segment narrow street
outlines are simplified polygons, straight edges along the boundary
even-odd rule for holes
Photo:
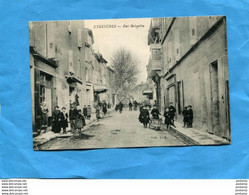
[[[85,134],[91,136],[87,139],[77,139],[72,137],[68,138],[57,138],[40,146],[40,149],[45,150],[54,150],[73,149],[96,148],[109,148],[132,147],[137,147],[160,146],[182,146],[186,145],[183,140],[173,135],[166,130],[155,131],[154,129],[144,128],[142,124],[138,120],[139,111],[130,111],[126,110],[121,114],[118,112],[113,112],[106,117],[105,119],[101,119],[98,123],[95,123],[83,132]]]

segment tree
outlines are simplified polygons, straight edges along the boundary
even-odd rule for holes
[[[133,54],[129,50],[122,48],[121,48],[114,52],[113,53],[111,60],[111,66],[115,73],[115,80],[113,83],[113,88],[117,95],[118,101],[122,101],[122,100],[127,98],[131,98],[130,92],[133,87],[135,86],[137,79],[138,70],[137,65],[137,60]]]

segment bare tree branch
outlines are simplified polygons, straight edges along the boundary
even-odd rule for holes
[[[131,87],[132,88],[135,86],[137,79],[138,70],[137,65],[137,61],[136,59],[129,50],[122,48],[119,49],[113,53],[111,60],[111,66],[112,68],[115,72],[115,80],[113,83],[113,87],[116,92],[119,96],[118,98],[120,102],[120,100],[126,97],[130,96]]]

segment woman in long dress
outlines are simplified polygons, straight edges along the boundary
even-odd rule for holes
[[[52,131],[55,133],[60,133],[61,129],[61,122],[60,124],[61,117],[61,113],[59,109],[59,106],[56,106],[55,109],[52,114]]]
[[[60,121],[62,130],[63,130],[63,134],[66,134],[66,129],[68,126],[68,114],[66,112],[66,108],[64,107],[63,106],[62,111],[60,115],[60,119],[61,117]]]

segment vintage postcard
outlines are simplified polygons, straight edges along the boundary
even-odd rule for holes
[[[34,150],[55,150],[136,147],[211,145],[231,144],[229,101],[228,63],[227,58],[226,16],[206,16],[199,17],[148,18],[132,19],[92,20],[54,21],[29,22],[31,88]]]

